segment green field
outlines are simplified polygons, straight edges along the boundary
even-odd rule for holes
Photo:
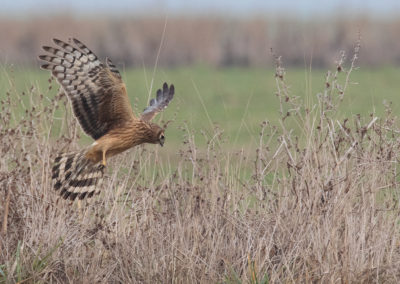
[[[153,74],[153,70],[147,69],[129,69],[122,72],[134,110],[139,113],[146,105],[150,88],[153,81],[152,96],[164,81],[175,84],[176,90],[175,98],[168,110],[155,119],[159,121],[173,119],[176,113],[176,120],[168,126],[166,148],[172,147],[182,140],[182,133],[179,129],[183,127],[199,132],[203,130],[210,135],[213,126],[218,126],[223,132],[229,146],[235,148],[250,147],[257,137],[260,123],[265,120],[276,121],[279,116],[279,101],[275,95],[276,89],[274,70],[247,68],[216,69],[198,66],[169,69],[159,69]],[[400,69],[391,67],[376,69],[369,69],[363,68],[353,71],[349,87],[340,110],[345,115],[361,114],[366,116],[373,111],[379,116],[383,114],[384,108],[383,101],[393,102],[392,106],[395,113],[400,111]],[[54,96],[59,86],[53,82],[54,87],[51,91],[47,91],[49,85],[48,81],[50,74],[43,70],[21,67],[12,67],[3,66],[0,75],[0,97],[4,96],[6,91],[11,89],[15,92],[21,93],[30,89],[32,85],[37,87],[48,97]],[[287,69],[286,74],[286,79],[292,95],[299,96],[311,106],[316,99],[316,95],[324,90],[326,70]],[[201,145],[203,141],[203,135],[195,135],[197,142]],[[339,80],[344,80],[345,74],[340,72]]]

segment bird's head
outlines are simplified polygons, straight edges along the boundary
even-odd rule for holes
[[[161,132],[160,132],[158,137],[159,137],[158,141],[161,146],[163,146],[165,141],[164,131],[163,131]]]
[[[156,124],[152,123],[150,124],[152,135],[150,143],[156,144],[160,144],[162,146],[164,145],[165,139],[164,129],[163,129],[159,126]]]

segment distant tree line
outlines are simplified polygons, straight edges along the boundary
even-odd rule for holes
[[[341,50],[351,53],[360,32],[362,40],[360,64],[369,66],[400,65],[400,38],[398,34],[400,27],[400,20],[379,20],[366,17],[350,18],[335,17],[304,20],[274,16],[273,20],[266,17],[244,18],[198,17],[175,16],[166,20],[162,17],[124,17],[120,19],[108,19],[103,16],[91,16],[86,19],[64,15],[50,18],[0,19],[0,59],[2,64],[37,64],[36,58],[40,51],[40,45],[50,44],[51,37],[63,38],[76,37],[85,43],[101,57],[109,56],[118,66],[122,64],[127,67],[154,66],[161,39],[164,38],[159,59],[159,66],[178,66],[196,64],[210,65],[215,67],[242,66],[270,67],[274,61],[271,50],[282,56],[285,66],[305,66],[311,63],[314,68],[331,66]],[[163,38],[163,31],[166,23],[166,31]]]

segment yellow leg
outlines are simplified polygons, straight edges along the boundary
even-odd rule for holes
[[[106,166],[106,151],[101,152],[103,153],[103,157],[102,164],[104,166]]]

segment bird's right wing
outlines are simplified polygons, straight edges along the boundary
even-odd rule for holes
[[[39,55],[40,59],[48,62],[40,67],[44,69],[50,70],[64,90],[71,102],[74,113],[83,129],[86,133],[96,140],[112,129],[120,126],[128,121],[135,119],[129,100],[126,89],[119,72],[108,58],[105,65],[99,61],[96,55],[77,39],[72,39],[74,45],[62,41],[57,39],[52,39],[59,48],[43,46],[43,49],[51,55]]]

